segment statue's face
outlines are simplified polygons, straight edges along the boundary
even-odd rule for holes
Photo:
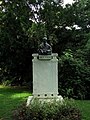
[[[44,37],[43,40],[47,40],[47,37]]]
[[[43,41],[44,45],[45,43],[46,45],[47,39],[44,38]]]
[[[44,45],[46,42],[46,40],[43,40]]]

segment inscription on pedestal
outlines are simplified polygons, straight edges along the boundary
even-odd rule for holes
[[[40,60],[51,60],[52,58],[52,56],[50,55],[39,55],[38,58]]]

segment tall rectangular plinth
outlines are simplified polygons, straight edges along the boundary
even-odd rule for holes
[[[57,54],[55,53],[56,54],[48,55],[43,55],[33,54],[32,56],[34,57],[32,61],[33,63],[33,96],[35,97],[46,98],[57,97],[58,95],[58,63]]]

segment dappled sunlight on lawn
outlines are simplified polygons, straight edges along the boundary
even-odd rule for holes
[[[29,90],[25,88],[25,89],[22,87],[18,88],[20,87],[9,87],[1,86],[0,84],[0,120],[1,120],[2,117],[3,119],[4,120],[13,120],[11,119],[10,118],[11,114],[12,116],[12,111],[18,107],[18,106],[24,102],[26,102],[26,101],[29,95],[30,97],[31,94]]]
[[[17,93],[12,95],[9,97],[13,99],[16,98],[21,98],[19,99],[25,98],[31,95],[30,93]]]

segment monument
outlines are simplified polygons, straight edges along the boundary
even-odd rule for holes
[[[58,54],[56,53],[52,53],[52,48],[47,42],[47,38],[45,37],[44,36],[43,41],[40,45],[38,49],[38,53],[34,54],[32,54],[33,58],[32,62],[33,72],[33,96],[29,96],[28,100],[27,101],[27,105],[29,105],[31,100],[34,98],[36,98],[43,101],[45,100],[49,101],[54,99],[59,100],[63,100],[62,96],[58,96],[58,58],[57,60]]]

